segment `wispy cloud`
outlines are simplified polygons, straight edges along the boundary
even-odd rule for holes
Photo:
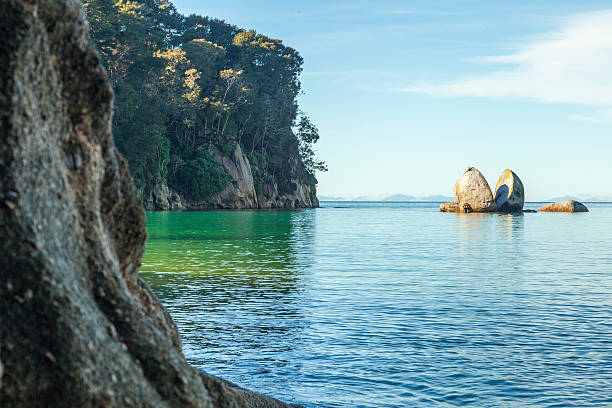
[[[576,114],[570,115],[571,119],[585,122],[599,124],[604,123],[608,123],[612,122],[612,109],[606,109],[604,110],[600,110],[592,113],[586,114]]]
[[[478,59],[480,63],[495,64],[501,67],[487,74],[470,78],[463,78],[445,83],[423,83],[395,89],[396,91],[418,93],[447,97],[529,98],[546,103],[568,103],[602,107],[607,108],[591,116],[575,115],[574,119],[594,121],[612,117],[612,76],[610,68],[612,64],[612,9],[575,15],[563,20],[560,30],[542,36],[528,43],[520,45],[515,52],[507,55],[491,56]]]

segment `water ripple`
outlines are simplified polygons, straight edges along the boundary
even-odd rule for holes
[[[609,247],[612,237],[612,204],[592,204],[589,214],[462,215],[440,214],[434,204],[341,203],[310,211],[288,212],[240,212],[156,213],[147,215],[150,237],[143,265],[143,275],[176,320],[183,338],[185,355],[193,365],[248,387],[310,407],[458,407],[563,407],[612,406],[612,258]]]

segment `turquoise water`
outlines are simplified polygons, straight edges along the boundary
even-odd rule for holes
[[[186,357],[193,365],[255,390],[310,407],[402,407],[406,406],[551,407],[612,406],[612,204],[590,204],[591,213],[584,214],[464,215],[438,213],[438,203],[327,203],[319,209],[290,212],[197,212],[148,214],[149,241],[141,274],[169,309],[181,331]]]

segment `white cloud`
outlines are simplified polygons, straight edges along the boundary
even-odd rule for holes
[[[597,123],[595,124],[603,123],[607,123],[612,122],[612,109],[607,109],[601,110],[591,113],[587,114],[576,114],[570,115],[570,119],[591,123]]]
[[[460,79],[446,83],[419,84],[400,89],[399,91],[453,97],[511,97],[528,98],[547,103],[569,103],[612,108],[612,9],[588,13],[575,15],[566,19],[560,30],[541,37],[537,40],[521,46],[512,54],[479,58],[480,62],[510,65],[507,69],[498,70],[481,76]],[[610,111],[606,110],[595,114],[600,118],[610,116]]]

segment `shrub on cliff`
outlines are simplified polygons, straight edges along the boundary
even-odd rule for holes
[[[206,201],[214,195],[220,193],[225,187],[229,179],[229,175],[224,170],[213,158],[210,154],[206,153],[194,159],[188,161],[177,169],[170,179],[171,184],[179,193],[188,198],[197,202]]]

